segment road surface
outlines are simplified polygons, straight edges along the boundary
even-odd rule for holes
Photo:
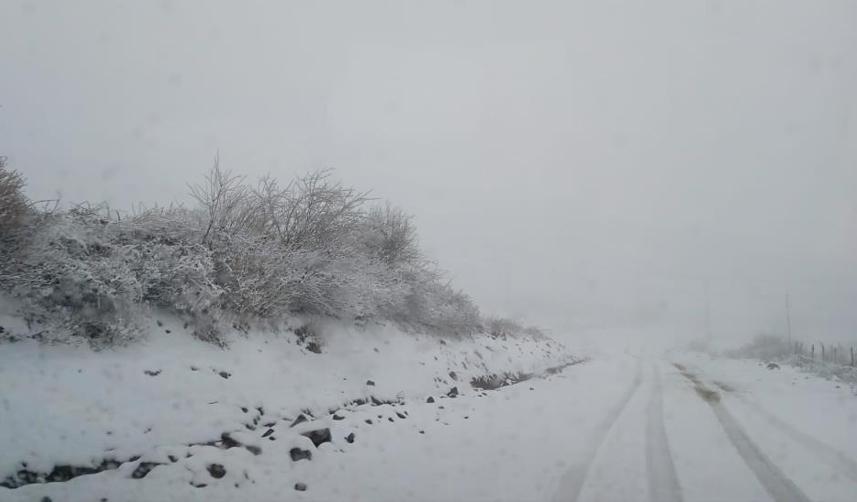
[[[603,416],[603,420],[591,433],[580,461],[566,472],[554,497],[556,502],[642,500],[667,502],[690,501],[751,501],[804,502],[812,500],[857,500],[857,463],[847,454],[787,424],[788,417],[778,417],[755,403],[752,395],[740,394],[728,385],[712,381],[703,374],[680,363],[662,359],[638,359],[635,376],[628,385],[627,390]],[[755,414],[777,439],[757,440],[731,410],[738,409],[742,413]]]

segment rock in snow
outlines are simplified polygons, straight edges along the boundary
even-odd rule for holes
[[[332,441],[331,433],[329,428],[323,428],[305,432],[300,434],[310,439],[317,448],[320,444]]]
[[[206,468],[210,475],[215,479],[219,479],[225,476],[226,470],[222,464],[212,463],[207,466]]]
[[[292,461],[297,461],[305,459],[310,460],[312,459],[312,454],[309,450],[305,450],[297,447],[290,449],[290,456]]]

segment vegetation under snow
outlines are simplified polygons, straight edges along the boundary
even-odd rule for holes
[[[327,171],[313,172],[284,184],[269,176],[254,184],[215,165],[201,183],[189,186],[194,205],[146,208],[124,216],[105,205],[80,204],[67,210],[40,206],[25,198],[23,178],[4,164],[0,164],[0,290],[18,300],[32,336],[48,341],[66,341],[79,337],[97,346],[128,342],[141,335],[140,321],[146,308],[156,308],[181,316],[201,339],[222,344],[221,332],[226,326],[244,329],[257,322],[274,325],[294,315],[329,317],[357,322],[393,322],[406,329],[456,336],[482,332],[509,336],[526,330],[512,321],[483,319],[469,296],[453,288],[418,248],[414,224],[408,214],[387,204],[376,205],[365,193],[332,181]]]

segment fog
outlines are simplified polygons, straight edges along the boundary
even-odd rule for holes
[[[794,336],[817,339],[854,337],[857,323],[857,3],[847,1],[473,2],[117,2],[8,2],[0,4],[4,28],[0,48],[0,152],[28,178],[31,198],[106,201],[117,207],[187,200],[186,183],[200,178],[218,151],[223,166],[253,178],[268,173],[285,179],[312,169],[333,168],[338,179],[396,203],[413,214],[427,252],[486,311],[518,317],[564,334],[611,328],[676,333],[691,339],[704,333],[707,302],[712,335],[732,340],[762,331],[785,331],[785,296],[789,293]]]

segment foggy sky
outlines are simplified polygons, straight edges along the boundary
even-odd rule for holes
[[[424,248],[485,311],[521,317],[563,333],[595,326],[664,326],[694,335],[702,333],[706,283],[714,333],[728,337],[784,328],[784,294],[791,292],[795,336],[825,338],[857,335],[857,2],[788,0],[754,1],[360,2],[92,1],[20,2],[0,2],[0,152],[28,178],[31,197],[107,201],[117,207],[187,200],[186,183],[199,179],[219,150],[223,166],[254,178],[269,172],[284,179],[315,168],[333,167],[339,179],[392,201],[414,215]]]

